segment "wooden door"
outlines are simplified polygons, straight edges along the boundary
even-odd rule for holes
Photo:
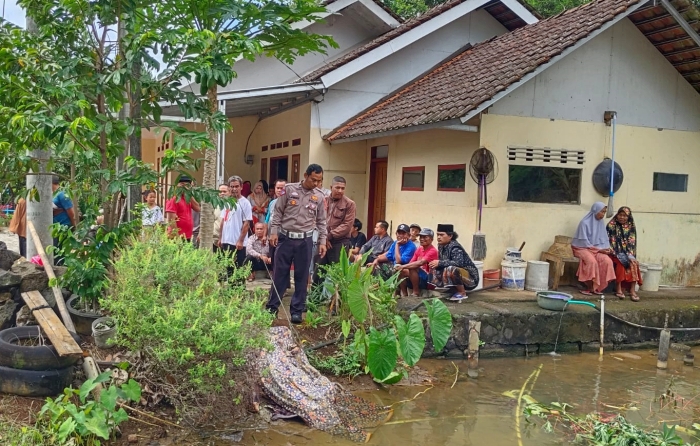
[[[372,229],[378,220],[385,220],[386,216],[386,194],[387,172],[387,158],[373,159],[371,163],[370,174],[370,189],[368,217],[365,227]]]
[[[261,167],[260,178],[262,179],[266,179],[267,177],[268,163],[268,159],[266,158],[262,158],[261,161]]]
[[[291,182],[299,182],[300,180],[300,154],[293,154],[292,157],[292,163]]]

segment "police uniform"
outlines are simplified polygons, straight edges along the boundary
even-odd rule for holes
[[[312,249],[314,228],[318,230],[318,245],[325,245],[327,240],[326,217],[324,202],[324,194],[320,188],[306,189],[299,183],[286,184],[285,193],[277,199],[272,219],[270,223],[270,235],[278,235],[278,244],[275,251],[274,260],[274,285],[271,289],[267,306],[268,310],[276,313],[281,303],[281,298],[286,290],[289,282],[291,265],[294,264],[295,291],[290,305],[291,315],[301,315],[306,309],[307,287],[309,272],[309,265],[313,257]]]

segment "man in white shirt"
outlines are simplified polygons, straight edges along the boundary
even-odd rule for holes
[[[231,194],[236,200],[236,204],[235,209],[226,209],[222,211],[223,215],[220,232],[219,246],[223,252],[235,252],[235,265],[239,268],[243,266],[246,256],[245,245],[248,237],[249,223],[252,219],[252,207],[249,201],[242,196],[242,187],[243,181],[241,177],[237,176],[233,176],[229,178],[229,187]]]
[[[213,251],[216,252],[220,250],[219,246],[219,242],[221,229],[221,224],[223,220],[224,214],[226,209],[217,207],[214,212],[215,219],[214,223],[213,234]],[[219,196],[225,199],[231,197],[230,190],[228,184],[223,183],[219,185]]]

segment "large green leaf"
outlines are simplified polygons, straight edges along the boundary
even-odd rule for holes
[[[96,413],[87,420],[84,425],[86,429],[102,439],[109,440],[110,430],[106,422],[106,417],[100,416]]]
[[[449,338],[452,328],[452,317],[448,309],[443,302],[436,298],[425,302],[428,313],[428,318],[434,349],[437,353],[443,350]]]
[[[395,368],[397,362],[398,356],[396,345],[396,338],[392,330],[386,329],[378,332],[373,326],[370,330],[368,356],[367,361],[370,371],[375,378],[381,381],[387,378]]]
[[[131,379],[128,382],[122,385],[121,389],[129,400],[137,402],[141,399],[141,387],[135,380]]]
[[[368,311],[368,305],[364,294],[365,290],[363,285],[359,280],[355,280],[349,284],[347,292],[347,304],[354,318],[361,324],[365,321]]]
[[[405,362],[410,366],[414,366],[420,359],[425,346],[425,333],[422,321],[415,313],[411,313],[407,324],[399,315],[395,315],[395,324],[397,329],[400,351]]]
[[[76,426],[77,426],[76,421],[72,418],[66,418],[59,427],[58,432],[58,438],[61,443],[66,442],[69,436],[71,436],[75,430]]]

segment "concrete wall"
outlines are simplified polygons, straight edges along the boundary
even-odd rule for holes
[[[610,154],[610,128],[604,124],[506,116],[490,114],[482,116],[480,144],[486,146],[498,157],[499,175],[489,190],[489,206],[485,209],[483,225],[489,249],[487,266],[495,266],[505,247],[518,245],[523,241],[527,242],[523,257],[535,259],[552,244],[555,234],[572,235],[581,219],[595,201],[608,201],[594,190],[591,180],[593,170],[602,159]],[[700,253],[700,244],[691,241],[700,240],[700,204],[695,198],[700,192],[700,133],[619,125],[617,134],[616,160],[624,170],[625,179],[614,200],[615,208],[625,205],[632,209],[638,232],[638,257],[643,261],[663,263],[665,267],[664,280],[668,283],[698,283],[697,257]],[[507,202],[508,180],[507,146],[525,146],[585,150],[586,161],[582,167],[581,205]],[[688,193],[652,191],[653,172],[685,173],[689,175]],[[545,165],[540,162],[518,160],[510,163],[524,165]]]
[[[312,121],[327,133],[380,99],[428,70],[467,44],[475,44],[506,32],[504,27],[485,11],[477,10],[457,20],[395,53],[331,87],[319,106],[320,118],[316,116]]]
[[[529,117],[563,119],[572,121],[601,122],[605,110],[618,111],[618,122],[625,125],[681,130],[700,131],[700,96],[649,42],[629,20],[625,19],[499,101],[490,109],[490,113]]]

